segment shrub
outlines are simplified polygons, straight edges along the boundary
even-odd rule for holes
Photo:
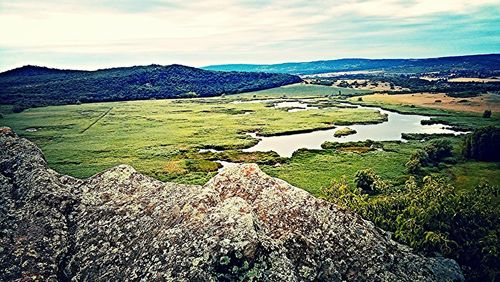
[[[368,192],[383,192],[388,186],[388,184],[380,179],[380,177],[374,173],[374,171],[370,169],[365,169],[367,170],[361,170],[356,172],[355,179],[356,186],[361,189]]]
[[[14,113],[19,113],[23,111],[24,111],[25,107],[21,105],[17,104],[13,106],[12,111]]]
[[[363,101],[362,97],[360,97],[356,100],[359,101]]]
[[[420,174],[422,171],[422,167],[433,163],[435,164],[439,162],[444,158],[448,157],[452,155],[452,148],[451,144],[449,140],[441,139],[433,140],[430,144],[426,145],[423,149],[416,150],[410,157],[408,161],[405,165],[408,173],[415,174]]]
[[[500,128],[492,126],[482,128],[478,129],[473,132],[466,137],[463,147],[463,154],[465,158],[474,159],[482,161],[500,161],[500,147],[497,145],[500,144]]]
[[[485,110],[483,114],[483,118],[490,118],[492,114],[491,110]]]
[[[323,189],[323,194],[327,200],[339,205],[355,210],[360,207],[365,205],[367,200],[367,195],[362,193],[360,189],[355,187],[351,187],[344,176],[338,181],[334,180],[330,186]]]
[[[425,147],[424,148],[424,149],[428,156],[428,159],[434,162],[437,162],[441,160],[446,157],[451,156],[452,152],[452,148],[451,143],[449,140],[441,139],[437,139],[439,140],[433,140],[430,144]]]
[[[499,187],[482,184],[477,186],[473,189],[459,192],[444,179],[437,179],[426,176],[421,183],[411,176],[403,188],[390,191],[382,196],[369,197],[358,188],[350,187],[344,179],[323,190],[326,199],[330,201],[353,210],[367,219],[372,221],[379,227],[392,232],[397,240],[428,254],[433,254],[437,252],[454,259],[462,266],[468,281],[497,281],[500,263],[498,249],[500,243],[499,239],[498,220],[500,213],[498,206],[500,191]]]
[[[413,174],[420,174],[422,171],[422,164],[420,160],[418,158],[412,157],[409,161],[405,163],[405,167],[406,167],[408,173]]]

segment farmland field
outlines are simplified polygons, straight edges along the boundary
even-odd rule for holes
[[[364,96],[363,101],[374,104],[390,104],[409,105],[446,110],[481,113],[486,110],[490,110],[495,113],[500,113],[500,99],[498,95],[492,94],[487,94],[476,96],[477,97],[461,98],[451,97],[444,94],[416,93],[418,94],[398,94],[394,95],[382,94],[376,94]]]

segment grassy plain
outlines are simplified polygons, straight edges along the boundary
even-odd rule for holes
[[[262,135],[273,135],[331,127],[334,122],[339,124],[380,122],[385,118],[376,111],[333,107],[339,102],[325,97],[339,92],[336,87],[298,84],[279,88],[219,98],[135,101],[102,103],[35,108],[16,114],[9,112],[9,106],[0,106],[4,118],[0,120],[1,125],[10,126],[19,134],[36,142],[44,151],[50,166],[60,172],[81,178],[85,178],[112,166],[124,163],[134,166],[137,170],[160,180],[202,184],[215,174],[220,165],[215,160],[260,163],[266,172],[318,195],[324,187],[344,176],[351,182],[357,170],[370,168],[395,185],[402,185],[407,178],[404,166],[411,153],[422,146],[422,142],[412,141],[407,143],[384,142],[382,151],[363,148],[348,150],[301,150],[288,159],[281,158],[275,154],[262,152],[246,153],[239,150],[253,145],[258,141],[245,133],[258,131]],[[490,124],[498,124],[500,118],[495,114],[491,119],[482,119],[479,113],[468,113],[389,103],[382,101],[367,102],[371,96],[363,96],[363,103],[377,105],[402,112],[435,115],[434,119],[469,128]],[[498,164],[463,162],[456,165],[447,165],[434,172],[450,177],[459,187],[472,186],[486,178],[498,186]],[[274,108],[271,103],[234,103],[235,100],[276,98],[284,96],[288,99],[301,98],[310,98],[311,104],[327,105],[319,109],[294,112]],[[225,152],[198,152],[208,148],[226,150]],[[451,138],[457,149],[462,137]],[[358,91],[351,89],[340,89],[347,95]],[[25,129],[37,129],[30,133]]]
[[[284,109],[277,109],[266,103],[232,103],[235,97],[225,98],[134,101],[84,104],[80,105],[54,106],[28,109],[20,113],[5,113],[1,124],[11,127],[20,134],[36,142],[43,150],[51,167],[62,173],[82,178],[90,176],[105,169],[121,163],[130,164],[140,171],[159,179],[187,183],[204,183],[217,171],[219,164],[213,162],[214,156],[198,153],[199,149],[207,148],[224,149],[239,149],[252,146],[258,140],[246,135],[247,132],[259,132],[265,135],[281,134],[299,130],[309,130],[332,127],[332,123],[355,123],[380,122],[385,119],[378,111],[340,108],[331,108],[294,112],[288,112]],[[255,158],[241,155],[259,155],[255,153],[241,153],[230,155],[238,160],[259,161]],[[287,88],[293,92],[307,94],[302,85]],[[260,154],[260,158],[265,159],[265,155]]]
[[[342,124],[380,122],[386,118],[377,111],[349,108],[339,104],[338,90],[333,87],[310,85],[294,85],[280,88],[220,98],[136,101],[57,106],[29,109],[21,113],[12,113],[9,106],[0,106],[0,124],[12,127],[17,133],[34,141],[42,148],[50,166],[61,173],[84,178],[110,167],[123,163],[131,165],[141,172],[161,180],[188,183],[203,184],[217,172],[221,165],[216,160],[235,162],[256,162],[268,174],[282,179],[315,195],[332,201],[353,197],[349,190],[335,189],[343,194],[332,199],[324,189],[331,186],[332,182],[346,179],[349,188],[354,188],[355,175],[360,170],[371,169],[385,182],[389,182],[388,189],[379,194],[361,195],[357,198],[367,199],[348,207],[375,223],[379,227],[393,232],[401,242],[417,247],[431,235],[445,232],[436,246],[447,245],[457,239],[457,249],[465,250],[467,259],[457,260],[470,266],[469,254],[474,254],[474,271],[484,274],[484,269],[496,268],[483,263],[498,244],[493,224],[484,224],[483,218],[495,217],[498,213],[498,193],[485,191],[487,197],[475,198],[477,183],[488,182],[496,187],[500,187],[500,164],[464,160],[459,152],[465,136],[425,138],[447,138],[452,146],[454,154],[437,163],[423,166],[421,175],[431,175],[435,179],[444,177],[467,199],[473,199],[466,206],[475,212],[466,222],[469,227],[464,230],[461,222],[457,232],[458,236],[452,237],[447,227],[454,217],[442,217],[451,207],[439,203],[448,203],[452,194],[445,189],[432,190],[428,198],[421,195],[429,190],[421,188],[412,190],[404,187],[410,177],[405,165],[413,153],[429,145],[429,141],[421,142],[422,136],[405,142],[362,142],[349,144],[323,143],[324,150],[299,150],[290,158],[282,158],[274,152],[242,152],[242,148],[250,147],[258,141],[245,133],[257,131],[264,136],[331,127],[333,123]],[[360,102],[356,96],[350,102],[378,106],[403,113],[433,115],[432,120],[446,123],[469,130],[486,125],[499,125],[500,119],[497,112],[490,118],[483,118],[479,111],[463,112],[448,108],[431,108],[421,104],[374,100],[363,96]],[[274,108],[271,101],[256,103],[235,103],[236,100],[261,99],[274,99],[285,96],[287,101],[308,99],[308,104],[319,108],[288,113],[287,108]],[[448,257],[457,258],[458,251],[446,253]],[[341,92],[347,96],[358,90],[349,89]],[[404,227],[406,222],[419,224]],[[416,209],[418,213],[406,214]],[[419,226],[425,226],[421,233]],[[437,246],[433,251],[441,251]],[[474,225],[477,219],[479,228]]]
[[[264,99],[272,99],[284,96],[288,98],[300,98],[323,97],[331,95],[340,95],[365,94],[371,93],[374,91],[338,87],[334,86],[326,86],[307,84],[302,83],[300,84],[296,84],[275,88],[259,91],[241,94],[228,96],[228,98],[239,99],[251,99],[255,98]]]

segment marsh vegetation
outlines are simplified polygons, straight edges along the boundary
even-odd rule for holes
[[[395,102],[373,99],[369,96],[347,98],[352,95],[371,94],[367,91],[314,85],[297,84],[263,91],[209,98],[114,102],[32,108],[19,113],[13,113],[11,107],[1,105],[2,123],[35,142],[43,149],[50,167],[62,173],[84,178],[118,164],[130,164],[141,172],[161,180],[197,184],[205,184],[224,164],[244,162],[258,163],[265,172],[321,197],[353,209],[382,228],[394,232],[397,239],[423,252],[438,252],[458,260],[472,278],[494,277],[499,257],[494,248],[498,241],[498,228],[493,221],[499,214],[500,163],[476,157],[483,147],[498,152],[495,147],[478,145],[483,135],[498,139],[497,131],[479,131],[484,126],[499,126],[498,111],[493,110],[489,118],[484,118],[481,111],[457,111],[453,108],[429,107],[424,103],[416,103],[399,100]],[[286,140],[274,148],[283,148],[287,153],[257,146],[266,140]],[[314,146],[301,145],[296,137],[313,136]],[[334,133],[347,127],[357,133],[336,138]],[[455,130],[476,133],[455,135]],[[314,134],[329,134],[323,140]],[[469,259],[464,252],[475,254]],[[482,222],[470,223],[474,218]],[[465,234],[471,234],[469,238],[460,237]]]

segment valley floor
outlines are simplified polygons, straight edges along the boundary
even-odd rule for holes
[[[487,183],[493,187],[500,187],[500,163],[468,161],[460,153],[465,136],[424,136],[405,141],[388,141],[371,144],[360,142],[341,147],[321,150],[298,150],[289,159],[272,152],[246,152],[242,150],[256,144],[258,140],[247,133],[269,136],[331,128],[338,125],[382,123],[388,118],[377,110],[346,107],[344,102],[377,106],[402,113],[432,115],[430,123],[439,122],[467,131],[484,126],[500,124],[497,96],[492,95],[469,99],[464,103],[436,94],[372,95],[367,91],[323,86],[299,84],[256,92],[212,98],[115,102],[33,108],[19,113],[12,113],[9,106],[0,106],[3,117],[0,121],[1,125],[10,127],[20,135],[33,141],[43,150],[50,167],[61,173],[84,179],[111,167],[128,163],[140,172],[164,181],[192,184],[204,184],[221,169],[220,161],[258,163],[264,172],[284,180],[317,196],[332,200],[327,190],[333,183],[345,180],[350,189],[355,187],[354,179],[359,170],[371,169],[392,188],[378,195],[370,195],[362,205],[354,209],[380,226],[394,232],[397,227],[394,215],[397,209],[390,210],[384,215],[369,213],[380,208],[381,203],[388,206],[396,204],[392,201],[402,195],[413,196],[413,190],[406,190],[413,176],[409,174],[406,164],[412,154],[430,144],[435,138],[446,140],[452,145],[452,155],[432,165],[424,167],[420,175],[429,175],[435,179],[442,178],[456,188],[453,193],[474,193],[477,185]],[[404,238],[405,230],[398,238],[418,249],[427,250],[422,244],[430,234],[423,232],[413,239]],[[303,110],[292,107],[275,107],[274,100],[279,99],[293,104],[306,99],[311,108]],[[491,107],[493,114],[491,118],[482,118],[483,106]],[[498,196],[485,195],[494,198],[488,208],[497,209]],[[405,207],[410,201],[405,197],[397,208]],[[350,197],[362,197],[354,192],[345,192]],[[253,99],[265,99],[261,103],[247,102]],[[418,185],[424,185],[421,178]],[[358,98],[358,94],[368,94]]]

